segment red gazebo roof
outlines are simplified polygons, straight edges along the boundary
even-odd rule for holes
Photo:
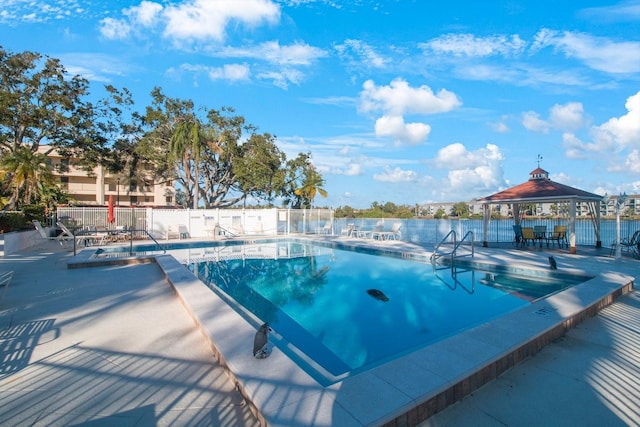
[[[548,202],[568,200],[595,201],[602,201],[602,196],[552,181],[548,177],[548,172],[538,167],[530,173],[530,179],[526,182],[478,200],[482,203],[527,203]]]

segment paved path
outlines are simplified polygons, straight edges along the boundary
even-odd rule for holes
[[[131,426],[233,426],[258,425],[256,420],[213,355],[155,264],[128,266],[114,266],[68,270],[65,264],[71,255],[54,242],[46,242],[37,250],[0,259],[0,270],[11,269],[15,271],[13,280],[0,304],[0,426],[48,426],[77,424]]]
[[[596,316],[585,321],[556,342],[457,403],[422,423],[420,427],[435,426],[468,426],[481,427],[508,426],[521,427],[554,426],[558,427],[591,426],[595,427],[640,426],[640,290],[636,289],[604,309]]]

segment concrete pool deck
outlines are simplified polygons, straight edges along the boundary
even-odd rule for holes
[[[207,347],[212,346],[253,405],[270,425],[414,425],[420,422],[420,412],[432,409],[448,398],[467,397],[425,421],[421,425],[630,425],[640,420],[640,405],[634,397],[640,395],[640,295],[635,290],[621,297],[594,317],[587,319],[558,339],[558,322],[582,312],[582,307],[600,303],[630,280],[638,280],[640,261],[625,257],[620,263],[605,256],[610,251],[579,248],[577,256],[554,251],[560,270],[599,276],[598,281],[554,296],[497,324],[482,325],[465,335],[449,339],[327,387],[321,387],[276,349],[269,358],[259,361],[250,356],[254,328],[218,300],[180,264],[166,255],[157,258],[163,273],[153,264],[67,269],[70,254],[53,246],[0,260],[1,268],[15,270],[14,280],[0,304],[3,358],[0,380],[0,425],[75,424],[97,420],[120,425],[253,425],[257,423]],[[476,248],[476,261],[515,263],[532,268],[548,269],[546,248],[540,251],[505,248]],[[498,365],[512,368],[477,391],[467,378],[494,377]],[[400,242],[384,242],[385,247],[402,252],[423,250],[413,245]],[[552,332],[551,336],[535,342],[535,348],[523,353],[523,341]],[[178,298],[174,297],[166,281],[175,285]],[[194,320],[209,342],[198,336]],[[548,341],[556,341],[537,352]]]

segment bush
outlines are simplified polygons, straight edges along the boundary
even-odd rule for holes
[[[27,228],[27,223],[28,223],[24,214],[19,212],[12,212],[8,213],[0,213],[0,232],[5,232],[18,231]]]

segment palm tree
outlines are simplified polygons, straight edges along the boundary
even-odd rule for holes
[[[193,188],[186,188],[188,195],[188,201],[192,208],[197,208],[198,204],[199,176],[199,171],[198,164],[203,147],[201,135],[201,126],[199,121],[194,117],[190,116],[181,121],[176,127],[170,139],[170,153],[177,159],[181,160],[185,175],[186,186],[190,187],[192,181],[191,172],[193,161],[194,177],[193,176],[194,183]]]
[[[321,175],[313,169],[313,165],[310,164],[306,172],[306,175],[301,187],[295,190],[294,189],[294,194],[302,198],[304,201],[303,203],[305,207],[313,207],[313,202],[317,194],[319,194],[323,197],[327,197],[328,193],[323,187],[325,182]]]
[[[176,159],[180,160],[185,173],[185,180],[188,187],[192,181],[193,185],[192,188],[186,188],[187,194],[187,202],[193,209],[198,208],[200,187],[199,185],[200,173],[199,164],[204,150],[208,149],[216,153],[220,154],[223,150],[216,140],[216,134],[209,126],[203,126],[199,119],[190,114],[178,123],[170,139],[170,154]],[[192,180],[191,171],[193,167],[193,181]]]
[[[53,185],[54,179],[52,174],[47,164],[47,159],[45,155],[41,153],[33,152],[26,147],[19,147],[18,149],[4,156],[0,162],[0,173],[2,178],[6,179],[12,190],[12,194],[4,209],[15,209],[18,205],[31,203],[39,197],[39,189],[43,184],[48,185]]]

